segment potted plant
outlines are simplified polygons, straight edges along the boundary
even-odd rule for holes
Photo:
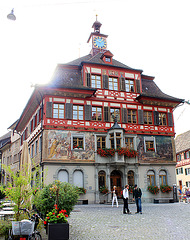
[[[161,192],[164,193],[170,193],[168,192],[172,191],[172,187],[171,187],[168,185],[161,185],[160,188]]]
[[[109,191],[107,187],[103,186],[101,187],[100,187],[99,191],[101,192],[99,193],[106,194],[109,192]]]
[[[158,186],[154,186],[150,185],[150,187],[149,185],[147,189],[150,193],[154,194],[158,194],[159,193],[159,189]]]
[[[55,204],[54,207],[54,209],[47,214],[44,223],[44,225],[47,231],[48,235],[48,240],[56,240],[60,239],[61,240],[69,239],[69,224],[67,220],[68,217],[67,212],[66,210],[59,210],[57,204]]]

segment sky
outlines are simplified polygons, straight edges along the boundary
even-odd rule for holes
[[[32,85],[37,84],[44,84],[50,81],[57,64],[62,63],[66,63],[82,56],[89,54],[91,47],[87,41],[90,34],[93,31],[92,26],[98,14],[98,19],[102,24],[101,33],[108,35],[107,44],[107,49],[111,51],[115,59],[133,68],[142,69],[144,74],[155,77],[155,82],[162,91],[167,94],[179,98],[184,99],[188,102],[190,99],[190,79],[189,72],[190,68],[189,64],[190,52],[190,13],[189,15],[190,4],[189,0],[132,0],[14,0],[1,0],[0,5],[0,100],[1,105],[0,130],[0,137],[9,131],[8,128],[19,118],[31,95],[33,90]],[[175,130],[176,136],[186,131],[190,130],[189,117],[190,119],[190,105],[186,103],[174,109]],[[16,17],[16,21],[7,20],[7,16],[13,8]]]

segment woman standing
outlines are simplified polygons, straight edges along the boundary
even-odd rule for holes
[[[114,204],[114,201],[116,201],[117,208],[118,206],[117,193],[116,186],[114,186],[113,188],[112,195],[113,193],[112,204],[112,208]]]

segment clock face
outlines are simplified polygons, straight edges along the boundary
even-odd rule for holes
[[[107,40],[103,38],[98,36],[99,37],[94,37],[93,42],[94,47],[101,49],[105,49],[107,45],[106,41]]]

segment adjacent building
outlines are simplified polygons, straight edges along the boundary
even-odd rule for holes
[[[142,189],[144,201],[152,202],[154,197],[146,188],[150,185],[158,185],[167,184],[171,186],[176,183],[175,171],[176,161],[174,138],[175,134],[173,116],[173,111],[183,100],[168,95],[162,92],[156,84],[153,77],[144,75],[142,70],[130,67],[114,59],[114,55],[107,48],[107,35],[100,33],[101,23],[96,20],[92,26],[94,30],[90,35],[88,40],[92,45],[91,53],[66,64],[58,64],[50,83],[46,85],[36,85],[34,90],[13,131],[20,135],[20,152],[24,141],[28,141],[31,157],[33,161],[33,168],[38,165],[41,167],[41,177],[45,185],[57,179],[64,182],[68,182],[84,188],[88,191],[83,197],[91,203],[100,203],[100,187],[106,186],[110,191],[115,184],[120,192],[127,182],[130,186],[137,184]],[[167,197],[163,194],[159,193],[159,197]]]
[[[175,140],[176,150],[177,161],[176,168],[176,174],[177,184],[178,188],[182,190],[184,193],[185,189],[190,188],[190,131],[188,131],[186,132],[181,134],[177,136]]]

